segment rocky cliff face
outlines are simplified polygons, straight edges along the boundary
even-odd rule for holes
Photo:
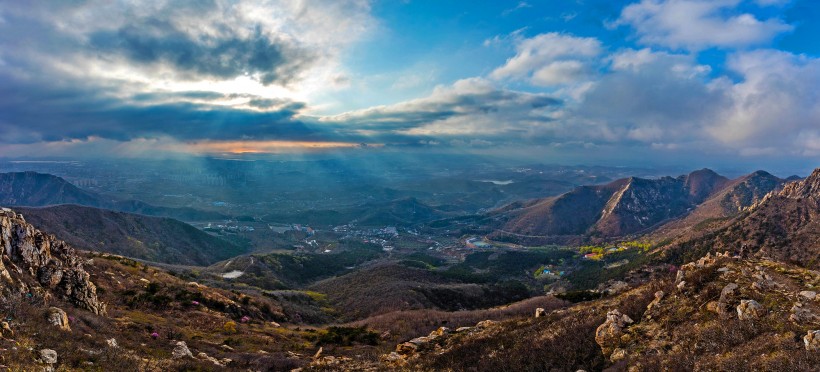
[[[724,189],[731,181],[708,169],[703,169],[676,178],[666,177],[655,179],[627,178],[615,181],[606,185],[590,186],[583,186],[562,195],[536,202],[518,210],[505,211],[509,218],[504,227],[505,232],[533,236],[588,234],[605,237],[623,236],[644,231],[662,222],[682,216],[710,197]]]
[[[804,180],[787,184],[780,193],[779,196],[792,199],[800,199],[809,198],[820,199],[820,168],[818,168],[808,177]]]
[[[23,216],[3,207],[0,211],[0,282],[0,294],[11,295],[37,294],[43,297],[56,296],[77,306],[98,314],[105,313],[105,306],[97,297],[95,285],[90,281],[88,273],[83,269],[82,260],[69,245],[51,235],[45,234],[26,222]]]
[[[820,168],[805,180],[792,182],[785,185],[781,191],[772,191],[725,227],[711,234],[680,243],[668,250],[666,254],[680,257],[684,259],[710,251],[719,251],[726,250],[743,255],[752,254],[815,269],[820,268],[818,257],[820,253],[820,237],[817,233],[820,229]]]

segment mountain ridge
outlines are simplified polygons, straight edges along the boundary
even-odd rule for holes
[[[102,195],[81,189],[62,178],[51,174],[28,171],[26,172],[18,172],[0,173],[0,205],[38,207],[65,204],[74,204],[92,207],[109,209],[117,211],[143,214],[153,216],[171,217],[188,221],[225,219],[229,217],[220,213],[204,211],[186,207],[179,208],[155,206],[138,200],[120,200],[106,199]]]

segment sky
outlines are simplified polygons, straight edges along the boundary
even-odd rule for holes
[[[179,154],[389,151],[396,153],[471,153],[552,163],[646,165],[735,165],[798,169],[820,167],[820,33],[820,3],[813,0],[645,0],[483,1],[418,0],[126,1],[90,0],[25,2],[0,0],[0,157],[141,157]]]

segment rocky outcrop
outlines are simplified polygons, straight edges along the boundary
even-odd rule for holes
[[[791,199],[816,198],[820,197],[820,168],[817,168],[811,175],[801,182],[793,182],[786,185],[780,193],[780,196]]]
[[[647,319],[651,319],[654,308],[655,309],[659,306],[661,302],[665,295],[666,294],[662,291],[659,291],[655,292],[653,301],[648,304],[645,312],[644,315]]]
[[[46,371],[54,371],[53,365],[57,363],[58,359],[57,351],[50,349],[43,349],[39,351],[40,362],[46,365],[44,369]]]
[[[33,293],[45,296],[55,295],[81,308],[100,314],[105,313],[105,305],[97,298],[96,287],[90,280],[89,274],[83,269],[82,260],[71,246],[51,235],[45,234],[26,222],[23,216],[3,207],[0,212],[0,281],[3,285],[0,289],[0,294],[9,295],[19,295]]]
[[[623,329],[633,322],[631,318],[617,310],[607,312],[606,321],[597,328],[595,334],[595,339],[605,355],[610,355],[620,342],[620,338],[623,334]]]
[[[803,338],[806,350],[811,351],[815,351],[820,350],[820,330],[810,330]]]
[[[8,322],[1,322],[0,325],[0,338],[6,337],[10,337],[14,335],[14,333],[10,326]]]
[[[47,317],[48,323],[64,331],[71,331],[67,314],[64,310],[54,307],[48,309]]]
[[[193,358],[193,354],[187,346],[187,344],[183,341],[179,341],[175,343],[175,346],[172,352],[172,359],[180,359],[188,357]]]
[[[754,300],[741,300],[740,304],[737,308],[738,318],[741,320],[750,320],[757,319],[761,317],[765,314],[765,308],[761,304]]]

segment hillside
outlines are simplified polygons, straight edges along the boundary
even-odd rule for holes
[[[739,254],[763,256],[815,269],[820,268],[820,201],[820,168],[806,179],[787,184],[780,192],[775,191],[769,194],[749,210],[741,214],[725,227],[701,237],[681,242],[667,250],[665,254],[680,261],[705,252],[725,250]]]
[[[9,206],[40,206],[62,204],[75,204],[93,206],[100,206],[104,203],[98,195],[78,188],[59,177],[35,172],[16,172],[12,173],[0,173],[0,205]]]
[[[33,172],[13,172],[9,173],[0,173],[0,205],[9,206],[24,206],[35,207],[65,204],[73,204],[155,216],[169,217],[189,221],[224,219],[228,217],[220,213],[204,211],[186,207],[180,208],[163,207],[151,205],[137,200],[113,200],[92,192],[82,190],[61,178],[53,175]]]
[[[686,370],[756,370],[781,371],[814,370],[820,361],[820,341],[812,332],[817,329],[820,309],[815,300],[815,291],[820,282],[820,274],[780,263],[763,260],[747,260],[711,255],[681,268],[677,276],[670,273],[665,279],[646,283],[616,296],[548,312],[540,316],[496,322],[483,321],[472,327],[440,330],[428,336],[397,345],[396,352],[384,357],[385,363],[394,367],[415,370],[466,370],[485,371],[508,370],[627,370],[631,371]]]
[[[519,283],[480,284],[467,283],[447,277],[437,272],[391,263],[370,266],[345,275],[324,280],[310,286],[309,289],[326,294],[329,303],[339,310],[341,315],[340,320],[351,321],[398,311],[428,309],[450,311],[488,308],[521,300],[529,297],[528,289]]]
[[[730,180],[707,169],[703,169],[677,178],[665,177],[657,179],[643,179],[634,177],[615,181],[605,185],[595,186],[582,186],[560,196],[534,201],[519,207],[514,206],[505,208],[498,213],[506,220],[499,236],[505,232],[515,235],[545,237],[560,235],[585,235],[603,237],[617,237],[641,232],[658,224],[683,215],[712,195],[726,187]]]
[[[248,252],[247,247],[240,247],[213,236],[185,223],[169,218],[154,217],[75,205],[59,205],[50,207],[36,208],[14,208],[26,216],[29,222],[38,226],[45,232],[57,235],[70,244],[81,249],[111,253],[144,260],[171,264],[204,266]]]
[[[694,208],[691,212],[660,227],[651,233],[652,239],[656,241],[661,241],[667,239],[679,240],[692,238],[715,230],[730,222],[733,217],[759,202],[769,193],[783,187],[788,182],[764,171],[758,171],[731,181],[722,189]]]
[[[18,214],[5,210],[0,212],[0,289],[0,311],[3,315],[0,327],[0,368],[12,370],[83,370],[138,371],[205,370],[289,370],[306,364],[318,347],[315,343],[326,335],[327,331],[287,329],[272,321],[289,321],[278,302],[271,299],[215,289],[180,279],[165,272],[119,256],[81,252],[53,236],[42,233]]]

